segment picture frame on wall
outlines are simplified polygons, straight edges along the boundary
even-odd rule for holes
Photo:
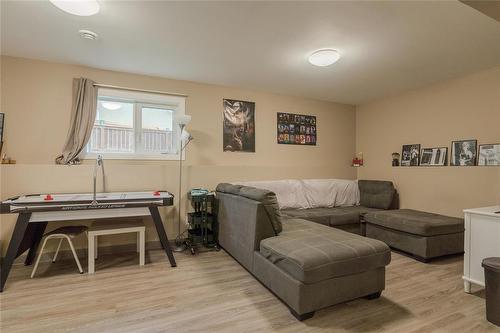
[[[446,147],[438,147],[434,148],[422,148],[420,156],[420,166],[446,166],[447,162],[448,148]]]
[[[473,139],[464,140],[452,141],[451,151],[450,166],[472,166],[476,165],[477,153],[477,140]]]
[[[407,145],[403,145],[402,147],[401,162],[401,166],[417,166],[419,165],[420,157],[420,144],[409,144]]]
[[[280,144],[303,145],[316,145],[317,141],[317,129],[316,116],[296,114],[277,112],[277,143]]]
[[[478,162],[478,166],[500,166],[500,142],[495,144],[483,144],[479,145]]]
[[[255,103],[253,102],[228,99],[223,99],[223,151],[240,152],[255,152]]]

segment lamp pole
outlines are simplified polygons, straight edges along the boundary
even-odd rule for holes
[[[188,144],[192,139],[191,135],[188,134],[185,145],[183,142],[183,137],[184,131],[186,124],[190,121],[191,117],[186,115],[184,118],[177,120],[180,128],[179,161],[179,178],[178,201],[178,231],[177,236],[175,242],[176,246],[174,249],[175,252],[181,252],[186,249],[186,245],[182,237],[181,232],[181,219],[182,185],[182,170],[183,152]]]
[[[185,248],[185,247],[182,241],[180,229],[181,219],[181,207],[182,185],[182,153],[183,155],[182,133],[184,130],[185,125],[183,124],[179,124],[180,130],[181,136],[180,134],[179,165],[179,178],[178,201],[178,230],[176,240],[176,248],[173,250],[177,252],[182,252]]]

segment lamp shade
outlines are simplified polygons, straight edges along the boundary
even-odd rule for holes
[[[191,120],[191,116],[189,115],[179,115],[176,119],[177,123],[181,126],[186,126]]]
[[[181,139],[184,143],[185,142],[192,140],[192,136],[191,135],[188,131],[184,130],[183,132],[182,130]]]

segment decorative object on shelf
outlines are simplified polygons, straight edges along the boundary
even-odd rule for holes
[[[402,151],[401,166],[417,166],[419,165],[420,153],[420,144],[410,144],[408,145],[403,145],[402,147]]]
[[[185,243],[190,250],[191,254],[195,254],[197,249],[201,246],[212,249],[219,250],[217,235],[217,227],[216,208],[215,193],[205,189],[193,189],[188,193],[188,197],[195,212],[188,213],[188,221],[189,223],[188,236]]]
[[[224,117],[223,126],[223,151],[244,152],[255,152],[255,103],[253,102],[224,99],[223,104],[224,111],[223,112]]]
[[[175,252],[182,252],[185,248],[184,240],[180,230],[181,222],[181,216],[182,182],[182,166],[183,154],[188,144],[194,139],[185,128],[191,120],[191,115],[181,115],[176,118],[176,121],[180,129],[179,155],[179,178],[178,205],[177,209],[178,215],[178,230],[177,235],[175,240],[176,246],[174,249]]]
[[[447,161],[448,147],[439,147],[437,148],[424,148],[421,150],[420,165],[423,166],[443,166],[447,165]]]
[[[453,141],[451,149],[451,156],[450,165],[455,166],[473,166],[476,164],[477,152],[477,140],[471,139],[469,140],[465,140]]]
[[[305,115],[277,112],[277,143],[280,144],[309,145],[316,145],[317,137],[316,116]]]
[[[2,164],[16,164],[16,160],[12,159],[9,157],[4,157],[6,158],[2,158],[1,163]]]
[[[362,152],[358,152],[354,158],[353,158],[352,162],[352,166],[354,167],[358,167],[363,166],[364,161],[363,160],[363,154]]]
[[[500,143],[496,143],[498,144],[485,144],[479,145],[478,164],[480,166],[500,166]]]
[[[397,152],[393,152],[392,155],[392,166],[399,166],[400,164],[399,159],[400,161],[400,154]]]
[[[16,164],[16,160],[12,159],[5,154],[7,153],[3,153],[0,163],[3,164]],[[3,142],[0,142],[0,149],[3,144]]]

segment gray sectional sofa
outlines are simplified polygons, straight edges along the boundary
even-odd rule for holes
[[[314,218],[318,224],[296,217],[299,212],[288,211],[286,216],[282,216],[275,193],[268,190],[239,185],[219,184],[217,188],[219,232],[219,244],[234,258],[287,305],[294,316],[300,320],[311,318],[315,310],[361,297],[378,298],[385,287],[385,267],[391,261],[391,251],[385,243],[330,227],[330,225],[339,226],[360,227],[359,214],[375,209],[384,209],[376,207],[343,207],[330,209],[330,217],[322,214],[323,210],[311,211],[307,219]],[[368,194],[365,204],[378,206]],[[368,186],[367,194],[375,190],[373,186]]]
[[[357,234],[364,235],[364,224],[361,223],[360,217],[366,213],[391,209],[397,209],[399,206],[399,196],[391,181],[367,180],[358,180],[360,201],[358,205],[354,206],[336,207],[323,207],[303,209],[283,209],[282,213],[284,216],[304,219]]]
[[[390,247],[404,251],[423,261],[445,255],[463,252],[463,219],[406,209],[398,209],[399,198],[392,182],[369,180],[350,181],[342,180],[284,180],[286,181],[254,182],[253,186],[262,186],[266,189],[242,185],[222,184],[217,185],[219,233],[219,244],[234,258],[287,305],[294,316],[300,320],[311,318],[315,310],[361,297],[378,298],[385,287],[385,267],[391,260]]]

